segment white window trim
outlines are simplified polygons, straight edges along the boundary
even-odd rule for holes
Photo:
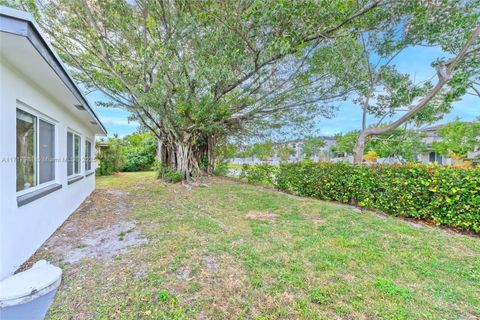
[[[83,166],[85,170],[85,174],[88,174],[94,171],[95,171],[95,169],[93,165],[94,161],[93,162],[94,152],[93,154],[94,145],[91,139],[87,138],[83,139],[85,140],[84,145],[85,145],[84,152],[83,151],[84,156],[83,158],[85,162],[84,166]],[[90,144],[90,166],[90,170],[86,170],[85,165],[87,160],[86,155],[87,150],[86,148],[86,144],[87,140]]]
[[[16,191],[16,196],[18,197],[54,184],[58,184],[59,178],[58,176],[57,163],[55,160],[58,158],[58,128],[57,123],[59,122],[55,120],[38,111],[30,106],[18,100],[17,101],[16,108],[20,110],[30,114],[36,117],[36,137],[35,160],[34,159],[35,167],[34,169],[37,182],[39,179],[39,161],[38,163],[40,149],[38,145],[39,141],[39,121],[41,120],[46,122],[54,126],[54,150],[55,152],[54,159],[55,163],[54,168],[55,179],[47,182],[42,183],[24,190]],[[16,125],[16,118],[15,123]],[[16,139],[16,132],[15,137]]]
[[[79,172],[75,174],[75,163],[73,163],[73,173],[70,175],[68,175],[68,163],[67,166],[67,179],[70,180],[72,179],[83,175],[84,169],[82,165],[82,157],[84,153],[83,146],[82,148],[82,143],[85,140],[79,132],[70,128],[67,128],[67,135],[68,137],[68,133],[72,133],[73,137],[72,150],[73,157],[75,158],[75,136],[77,136],[80,138],[80,142],[79,147],[80,145],[79,168]],[[69,161],[68,156],[68,140],[66,143],[67,148],[66,149],[66,157],[67,161]]]

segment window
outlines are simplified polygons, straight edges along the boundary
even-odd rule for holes
[[[16,154],[17,158],[16,169],[16,174],[17,178],[16,185],[16,191],[21,191],[55,180],[55,126],[47,121],[20,109],[17,109],[16,120]]]
[[[443,165],[443,159],[441,155],[437,154],[437,163],[441,165]]]
[[[435,162],[441,165],[443,161],[443,159],[441,155],[436,152],[430,152],[429,157],[429,162],[433,163]]]
[[[92,170],[92,144],[90,141],[86,140],[85,143],[85,171],[87,172]]]
[[[76,134],[71,132],[67,132],[67,175],[69,176],[76,175],[80,174],[81,168],[81,137]]]

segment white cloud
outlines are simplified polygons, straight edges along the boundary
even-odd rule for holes
[[[106,124],[122,126],[134,127],[138,127],[139,125],[139,123],[135,121],[129,121],[128,118],[120,117],[103,116],[99,116],[100,119],[102,123]]]

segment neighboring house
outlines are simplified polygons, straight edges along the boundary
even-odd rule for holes
[[[435,126],[429,127],[422,130],[425,134],[423,141],[427,147],[427,148],[422,154],[418,155],[418,160],[422,163],[426,164],[431,163],[437,163],[442,165],[446,165],[453,164],[453,159],[444,157],[434,150],[433,151],[432,145],[434,142],[438,142],[442,140],[442,138],[438,136],[438,129],[442,128],[445,125],[437,125]]]
[[[229,159],[229,163],[234,164],[256,164],[267,163],[273,165],[277,165],[284,161],[279,154],[279,146],[286,146],[292,150],[292,154],[289,155],[287,162],[297,162],[303,160],[305,157],[303,153],[304,140],[292,140],[288,141],[279,143],[275,143],[273,149],[274,156],[266,160],[262,160],[256,157],[236,158]],[[323,140],[325,144],[323,147],[319,148],[319,152],[311,158],[314,162],[324,161],[329,161],[331,157],[330,149],[335,143],[335,137],[329,136],[320,136]],[[244,152],[248,149],[249,145],[238,145],[237,148],[238,152]]]
[[[106,135],[105,129],[66,70],[60,59],[44,37],[30,14],[0,6],[0,211],[0,280],[10,275],[35,252],[84,200],[95,188],[95,165],[92,161],[95,153],[95,135]]]
[[[330,151],[331,147],[335,144],[335,138],[331,136],[319,136],[324,142],[324,146],[319,149],[319,154],[314,155],[312,160],[317,161],[328,161],[330,158]],[[288,146],[294,150],[294,154],[291,160],[302,160],[304,157],[303,149],[304,147],[304,140],[294,140],[292,141],[285,142]]]
[[[427,148],[422,154],[418,155],[418,160],[422,163],[426,164],[431,163],[437,163],[443,165],[454,165],[454,160],[449,157],[444,157],[437,152],[432,148],[432,143],[442,141],[442,138],[438,134],[439,129],[445,126],[445,124],[438,125],[429,127],[421,130],[426,134],[422,141],[426,144]],[[477,151],[468,153],[466,158],[478,158],[480,154],[477,147]]]
[[[442,138],[438,136],[438,129],[442,128],[446,124],[442,124],[422,129],[425,134],[423,141],[427,146],[425,150],[417,156],[418,161],[425,164],[432,163],[437,163],[443,165],[453,165],[454,161],[451,157],[444,157],[435,151],[432,147],[433,142],[437,142],[442,141]],[[336,144],[335,137],[329,136],[321,136],[325,143],[324,147],[320,148],[320,154],[314,156],[312,160],[316,162],[323,161],[340,162],[340,161],[353,163],[353,156],[348,154],[333,154],[331,151],[332,147]],[[304,159],[303,148],[304,144],[304,140],[296,140],[283,143],[288,145],[288,147],[294,150],[294,154],[289,156],[288,162],[297,162]],[[265,161],[255,158],[235,158],[230,160],[230,163],[241,164],[249,164],[268,163],[276,165],[283,161],[278,155]],[[395,164],[402,163],[401,159],[397,157],[390,157],[386,158],[379,158],[376,163],[383,164]],[[480,142],[479,145],[474,152],[469,152],[466,159],[479,159],[480,155]],[[480,160],[474,160],[477,164]],[[274,147],[276,149],[279,144]],[[245,151],[245,146],[242,147]]]
[[[107,142],[103,141],[103,139],[100,139],[100,141],[96,141],[95,148],[95,164],[97,168],[99,167],[100,163],[99,157],[98,156],[101,152],[106,150],[109,146]]]

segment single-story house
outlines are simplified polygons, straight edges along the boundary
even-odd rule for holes
[[[418,155],[418,160],[422,163],[426,164],[431,163],[437,163],[441,165],[452,165],[455,163],[454,159],[449,157],[445,157],[441,155],[432,148],[433,143],[442,141],[442,138],[438,134],[438,130],[445,126],[447,124],[441,124],[422,129],[425,135],[423,141],[427,147],[425,151],[422,154]],[[468,153],[466,158],[469,159],[477,158],[480,156],[480,152],[477,147],[476,150]]]
[[[437,125],[422,129],[425,135],[423,141],[427,147],[425,151],[417,157],[420,162],[425,164],[432,163],[437,163],[443,165],[449,165],[453,164],[453,159],[444,157],[434,150],[433,151],[432,145],[434,142],[438,142],[442,140],[438,135],[437,131],[445,125]]]
[[[106,130],[79,89],[71,78],[61,60],[51,46],[30,14],[20,11],[0,6],[0,192],[0,280],[9,276],[36,251],[85,199],[95,188],[95,164],[93,160],[95,153],[95,135],[106,135]]]

